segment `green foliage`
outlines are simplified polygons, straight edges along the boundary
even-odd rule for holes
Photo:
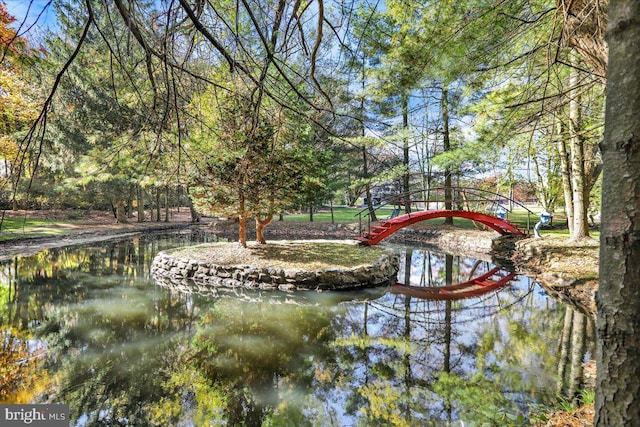
[[[176,370],[165,381],[162,386],[165,394],[160,400],[149,405],[146,409],[149,414],[149,422],[155,425],[178,425],[186,421],[192,422],[196,425],[221,425],[225,423],[224,412],[227,408],[227,398],[224,390],[215,386],[196,368],[192,362],[184,360],[184,369]],[[187,400],[185,396],[192,396]]]
[[[454,374],[440,373],[433,387],[435,392],[442,397],[445,402],[450,402],[458,413],[465,425],[474,426],[523,426],[526,420],[525,416],[513,401],[507,399],[501,385],[488,380],[480,372],[469,378],[463,378]]]
[[[402,405],[407,404],[406,395],[399,389],[387,381],[381,380],[377,380],[360,388],[359,392],[362,396],[368,402],[368,406],[359,408],[364,418],[359,425],[368,426],[391,426],[408,427],[412,426],[411,420],[407,419],[404,415],[402,409]]]
[[[233,217],[269,216],[279,212],[294,202],[302,187],[307,189],[307,194],[323,186],[318,179],[304,173],[315,166],[313,152],[304,146],[304,136],[309,130],[303,126],[297,131],[290,128],[294,123],[288,122],[284,112],[264,101],[260,104],[254,103],[248,90],[238,79],[235,92],[205,91],[192,102],[191,109],[200,122],[191,132],[187,153],[194,162],[191,169],[191,189],[196,203],[203,211]]]

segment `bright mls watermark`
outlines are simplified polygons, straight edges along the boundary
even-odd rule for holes
[[[0,404],[0,426],[5,427],[23,426],[50,427],[69,427],[70,423],[69,418],[69,406],[64,404]]]

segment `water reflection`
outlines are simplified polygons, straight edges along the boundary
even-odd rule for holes
[[[580,387],[579,364],[592,347],[591,327],[566,308],[541,294],[532,282],[523,277],[501,291],[455,301],[430,301],[410,295],[388,293],[381,289],[344,293],[288,293],[232,290],[210,293],[194,284],[178,287],[166,282],[159,286],[149,279],[149,265],[156,251],[210,238],[186,235],[143,238],[82,247],[54,249],[0,264],[0,320],[3,346],[0,397],[4,402],[57,402],[70,404],[74,425],[383,425],[446,424],[456,419],[468,424],[519,425],[532,415],[532,406],[555,399],[556,392],[575,393]],[[493,264],[460,256],[434,253],[423,248],[398,248],[403,257],[398,280],[413,287],[445,286],[466,281],[493,270]]]

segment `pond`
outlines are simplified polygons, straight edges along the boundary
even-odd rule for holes
[[[429,300],[404,293],[399,287],[346,292],[255,292],[236,290],[208,292],[196,286],[156,283],[149,275],[150,262],[159,250],[215,239],[203,234],[171,234],[48,250],[0,264],[0,331],[3,342],[0,387],[0,400],[5,403],[64,403],[70,405],[72,425],[200,426],[205,425],[292,426],[447,425],[523,425],[559,394],[574,395],[579,392],[581,364],[593,351],[593,322],[553,299],[527,277],[518,277],[503,289],[460,300]],[[402,257],[398,281],[411,286],[439,286],[466,281],[495,267],[488,261],[444,254],[420,246],[393,246]]]

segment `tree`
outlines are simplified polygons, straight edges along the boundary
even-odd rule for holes
[[[163,191],[165,195],[165,209],[169,187],[180,183],[179,144],[177,109],[184,104],[184,100],[175,100],[175,87],[166,85],[154,91],[147,79],[146,70],[140,68],[145,52],[136,45],[122,46],[128,54],[118,58],[111,50],[126,33],[126,29],[108,26],[107,10],[96,5],[92,18],[97,27],[91,28],[85,35],[82,48],[59,81],[58,90],[50,102],[53,108],[41,170],[56,172],[48,175],[56,191],[55,196],[79,207],[112,208],[118,222],[127,222],[133,213],[133,198],[138,200],[138,222],[144,221],[144,188],[155,189],[157,214],[155,219],[161,220],[159,199]],[[70,3],[61,1],[56,4],[59,18],[59,25],[66,37],[81,37],[85,16]],[[50,64],[64,63],[69,58],[71,46],[58,34],[50,34],[48,40]],[[179,82],[185,97],[192,86],[190,79],[182,78]],[[119,67],[103,67],[103,63],[118,63]],[[162,70],[156,70],[155,74],[162,75]]]
[[[197,204],[204,211],[235,218],[239,221],[238,243],[246,247],[246,220],[254,216],[256,222],[256,238],[259,243],[266,243],[261,230],[271,222],[273,216],[294,200],[298,191],[296,187],[304,175],[304,151],[297,150],[298,136],[305,133],[286,129],[284,112],[264,100],[257,101],[252,96],[252,91],[244,85],[240,79],[232,74],[229,78],[236,79],[236,90],[232,91],[210,89],[194,100],[192,109],[196,124],[191,132],[189,145],[186,149],[187,155],[193,162],[190,188]]]
[[[37,117],[40,106],[38,87],[31,82],[34,78],[29,74],[30,67],[38,58],[38,52],[10,26],[17,20],[7,12],[7,5],[3,1],[0,5],[0,162],[0,196],[9,185],[12,209],[18,209],[17,200],[18,182],[20,177],[27,166],[37,163],[33,152],[25,150],[20,141],[33,120]]]
[[[609,50],[607,77],[607,97],[604,138],[601,148],[604,166],[602,189],[602,218],[599,277],[599,289],[596,297],[598,312],[597,325],[599,337],[599,349],[597,359],[596,426],[633,425],[640,417],[640,360],[637,349],[640,332],[640,262],[640,147],[640,58],[637,54],[637,42],[640,38],[640,6],[637,2],[613,1],[609,7],[609,25],[607,31]]]

